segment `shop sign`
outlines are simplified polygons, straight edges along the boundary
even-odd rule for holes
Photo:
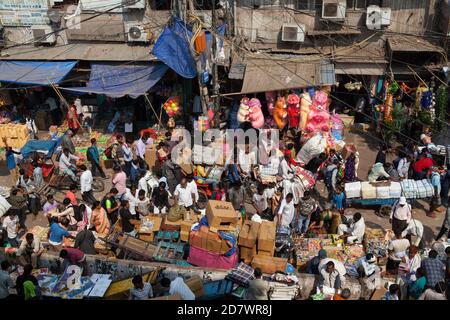
[[[0,0],[0,21],[3,26],[16,26],[18,27],[36,25],[45,25],[50,23],[48,16],[48,8],[49,10],[48,0]]]

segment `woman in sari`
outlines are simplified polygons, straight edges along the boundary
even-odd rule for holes
[[[80,126],[80,123],[78,118],[77,109],[74,103],[72,103],[68,108],[67,114],[66,116],[68,124],[69,129],[75,134],[79,130]]]
[[[106,214],[106,212],[99,201],[95,201],[97,202],[94,204],[94,208],[92,211],[91,221],[90,224],[95,227],[95,229],[99,237],[102,237],[108,235],[110,230],[110,224]]]

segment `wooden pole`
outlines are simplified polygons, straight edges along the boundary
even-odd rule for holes
[[[153,107],[153,106],[150,101],[147,94],[143,95],[145,96],[145,98],[149,104],[158,121],[160,126],[162,126],[161,119],[161,117],[158,117],[158,115]]]

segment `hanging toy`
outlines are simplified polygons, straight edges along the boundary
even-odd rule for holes
[[[290,94],[287,99],[287,107],[289,126],[291,128],[295,128],[299,126],[300,118],[300,104],[299,106],[300,99],[298,95],[296,94]]]
[[[308,87],[307,90],[308,93],[311,98],[313,98],[315,94],[315,88],[313,87]]]
[[[405,82],[403,82],[400,84],[400,88],[403,92],[408,94],[411,93],[412,90],[411,89]]]
[[[287,123],[287,112],[286,108],[287,108],[286,104],[285,99],[284,97],[278,97],[275,106],[273,116],[276,124],[280,130],[284,129]]]
[[[179,102],[179,97],[177,96],[173,96],[175,97],[171,97],[164,103],[163,107],[169,117],[173,117],[178,113],[180,109]]]
[[[310,107],[312,104],[312,100],[310,94],[306,92],[301,95],[300,114],[300,130],[303,131],[305,130],[307,122],[309,111],[310,113]]]
[[[393,94],[388,92],[385,104],[384,115],[384,121],[387,123],[391,123],[393,120],[392,111],[393,113]]]
[[[305,130],[306,132],[310,133],[318,131],[328,132],[330,129],[329,120],[330,116],[328,110],[328,97],[326,93],[322,91],[318,91],[314,97],[308,116],[307,123]]]
[[[268,111],[270,115],[273,115],[273,112],[275,100],[275,93],[273,92],[266,92],[265,95],[266,98]]]
[[[253,128],[258,129],[262,128],[264,125],[264,116],[261,109],[261,104],[258,98],[253,98],[248,102],[248,106],[250,107],[249,119],[253,127]]]
[[[394,94],[398,91],[400,87],[398,83],[395,81],[393,81],[388,87],[388,93]]]
[[[245,97],[241,100],[240,104],[239,109],[237,116],[237,118],[238,122],[242,123],[244,122],[248,122],[249,110],[250,109],[248,105],[249,99],[250,98]]]

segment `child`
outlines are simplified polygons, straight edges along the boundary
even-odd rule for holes
[[[225,191],[221,182],[220,182],[214,186],[214,190],[211,196],[211,199],[214,200],[225,201]]]
[[[139,216],[147,216],[149,213],[149,205],[150,201],[149,200],[146,196],[145,190],[139,190],[138,193],[136,207],[136,212],[137,212]]]
[[[158,160],[162,166],[166,160],[167,158],[167,153],[165,149],[165,145],[164,142],[160,142],[156,148],[157,150],[157,156]]]
[[[333,203],[337,210],[342,214],[344,214],[344,209],[345,209],[344,205],[345,195],[342,187],[338,187],[337,186],[336,191],[333,196]]]

